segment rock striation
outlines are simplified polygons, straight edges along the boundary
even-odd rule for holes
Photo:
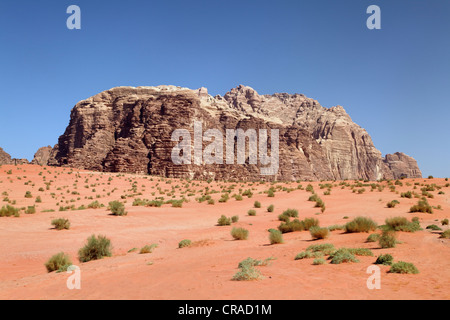
[[[51,151],[46,147],[45,156],[40,157],[42,161],[48,156],[47,164],[110,172],[134,172],[178,178],[230,180],[293,180],[306,179],[319,180],[360,179],[375,180],[406,175],[410,177],[422,177],[415,160],[402,154],[389,155],[383,158],[380,151],[376,149],[369,134],[354,122],[341,106],[329,108],[322,107],[317,101],[300,94],[277,93],[272,95],[260,95],[252,88],[240,85],[224,95],[212,97],[204,87],[197,90],[172,86],[144,87],[119,87],[108,90],[80,102],[72,109],[69,124],[55,147]],[[248,158],[245,164],[192,164],[175,165],[171,158],[172,149],[178,142],[171,140],[174,129],[186,129],[194,136],[194,121],[201,121],[204,132],[209,129],[217,129],[225,135],[226,129],[261,130],[279,129],[279,170],[274,176],[260,176],[261,163],[251,164]],[[202,141],[202,148],[207,146],[212,142]],[[272,143],[269,138],[269,150]]]

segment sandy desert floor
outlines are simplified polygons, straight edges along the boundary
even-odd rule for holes
[[[31,165],[12,166],[2,165],[0,169],[0,208],[9,204],[17,208],[35,206],[36,212],[30,215],[20,210],[20,217],[0,217],[0,299],[274,299],[450,299],[450,239],[440,238],[440,234],[450,227],[441,224],[441,219],[450,218],[450,183],[442,178],[403,179],[398,183],[379,182],[372,191],[371,182],[358,181],[270,183],[201,182],[126,174],[88,172],[74,169],[35,166]],[[316,218],[322,227],[344,224],[359,216],[370,217],[381,226],[387,218],[401,216],[410,219],[418,216],[422,230],[415,232],[397,232],[398,242],[395,248],[381,249],[378,242],[366,242],[369,233],[345,233],[344,229],[332,231],[328,239],[313,240],[309,231],[297,231],[283,234],[285,243],[270,245],[268,229],[280,226],[279,215],[288,208],[298,209],[299,219]],[[295,256],[311,244],[332,243],[335,247],[369,248],[375,256],[358,256],[359,263],[313,265],[313,259],[295,260]],[[370,290],[366,284],[370,275],[366,272],[380,254],[390,253],[396,261],[413,262],[420,274],[401,274],[389,273],[390,266],[381,265],[381,288]],[[81,289],[69,290],[66,284],[69,275],[65,272],[47,272],[44,263],[57,252],[66,252],[80,269]],[[113,246],[111,257],[84,263],[78,262],[78,251],[92,234],[104,235],[110,239]],[[232,281],[234,274],[239,271],[238,263],[248,257],[258,259],[275,258],[269,265],[256,267],[264,277],[254,281]],[[410,191],[422,194],[421,188],[435,184],[428,201],[434,208],[432,213],[410,213],[410,207],[418,202],[418,198],[402,198],[400,193]],[[165,200],[182,198],[189,199],[179,208],[166,204],[160,207],[132,206],[134,198],[151,199],[162,196]],[[240,202],[232,197],[225,203],[219,203],[221,191],[235,185],[229,196],[251,189],[253,197],[244,196]],[[107,208],[109,201],[125,201],[127,216],[113,216]],[[308,199],[311,193],[305,190],[309,183],[327,206],[323,213]],[[52,227],[51,221],[56,218],[68,218],[71,224],[70,230],[57,231]],[[232,227],[243,227],[249,231],[249,240],[234,240],[230,233]],[[239,215],[239,221],[229,226],[217,226],[217,220],[222,215],[230,216]],[[97,200],[106,207],[97,209],[73,210]],[[197,202],[206,189],[219,192],[209,194],[215,203]],[[139,254],[139,248],[154,243],[159,245],[151,254]],[[189,238],[193,244],[189,247],[178,249],[178,242]],[[386,203],[396,199],[400,203],[394,208],[387,208]],[[327,188],[320,189],[325,184],[331,187],[331,195],[323,195]],[[267,191],[272,186],[276,191],[274,197],[268,197]],[[443,231],[426,229],[431,224],[439,226]],[[256,216],[248,216],[248,209],[256,209]],[[274,212],[266,211],[270,203],[275,206]],[[255,200],[261,202],[261,208],[253,208]],[[60,207],[75,207],[61,212]],[[31,198],[24,197],[27,191],[31,191]],[[364,193],[352,192],[364,188]],[[43,201],[35,203],[38,195]]]

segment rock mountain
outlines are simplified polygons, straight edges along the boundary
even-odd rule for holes
[[[146,173],[168,177],[199,179],[237,180],[360,179],[376,180],[384,178],[421,177],[421,173],[414,159],[402,153],[382,157],[381,152],[376,149],[369,134],[353,122],[342,106],[323,108],[317,101],[300,94],[277,93],[272,95],[260,95],[250,87],[240,85],[224,95],[210,96],[205,88],[195,90],[172,86],[144,87],[119,87],[108,90],[80,102],[72,109],[69,124],[53,149],[41,149],[35,163],[111,172],[129,172]],[[208,129],[218,129],[225,134],[225,129],[269,129],[279,129],[279,170],[275,176],[260,176],[261,163],[253,164],[191,164],[177,165],[172,162],[171,151],[178,142],[170,140],[174,129],[187,129],[193,135],[193,121],[202,121],[204,131]],[[211,143],[203,141],[203,148]]]

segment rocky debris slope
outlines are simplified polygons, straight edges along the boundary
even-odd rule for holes
[[[390,156],[385,159],[375,147],[369,134],[354,122],[341,106],[324,108],[317,101],[300,94],[279,93],[271,95],[260,95],[250,87],[239,86],[222,96],[211,97],[205,88],[195,90],[171,86],[152,87],[119,87],[107,90],[77,104],[71,111],[70,123],[49,156],[48,164],[111,172],[138,172],[170,177],[204,179],[238,180],[358,179],[376,180],[386,177],[394,177],[404,173],[409,177],[421,177],[416,164],[404,157],[392,161]],[[176,165],[171,158],[172,149],[178,143],[170,139],[175,129],[187,129],[194,138],[194,121],[202,121],[204,132],[209,129],[218,129],[225,135],[226,129],[267,129],[270,137],[270,129],[279,129],[279,170],[275,176],[261,176],[262,163],[251,164],[247,155],[246,164],[192,164]],[[202,141],[203,150],[212,142]],[[273,144],[269,138],[269,150]]]

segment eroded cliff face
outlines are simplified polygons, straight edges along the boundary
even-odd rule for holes
[[[224,96],[210,96],[205,88],[194,90],[171,86],[153,87],[118,87],[98,94],[77,104],[72,110],[69,125],[49,156],[48,164],[111,172],[138,172],[177,178],[235,180],[364,179],[374,180],[394,176],[398,166],[384,159],[365,130],[354,123],[342,107],[324,108],[316,101],[299,94],[288,94],[260,95],[250,87],[242,86],[233,89]],[[224,164],[174,164],[171,157],[172,149],[179,143],[171,140],[174,129],[187,129],[194,138],[194,121],[202,122],[203,132],[209,129],[217,129],[225,135],[227,129],[264,130],[279,129],[279,171],[273,176],[261,176],[262,163],[250,164],[247,158],[246,164],[226,164],[224,153]],[[415,167],[407,172],[408,177],[419,177],[420,171],[415,164],[405,158],[399,160],[407,167]],[[203,151],[211,142],[203,141]],[[269,151],[272,146],[269,138]]]
[[[0,165],[5,165],[12,164],[12,161],[11,156],[0,147]]]

